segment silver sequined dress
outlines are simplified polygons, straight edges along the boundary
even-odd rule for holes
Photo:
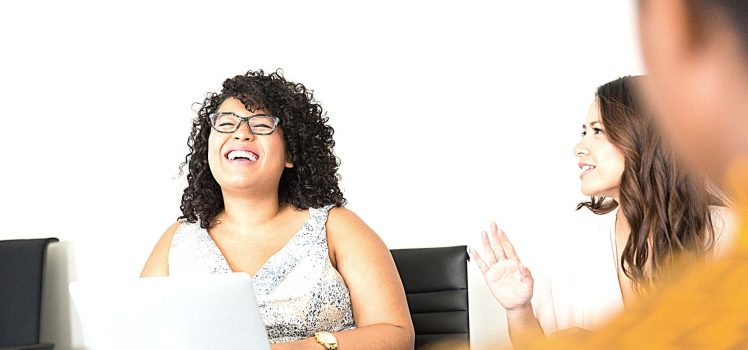
[[[269,258],[253,277],[254,288],[269,338],[272,343],[284,342],[308,338],[318,331],[333,332],[355,328],[352,311],[349,292],[337,270],[332,266],[329,259],[325,225],[331,206],[321,208],[309,208],[310,217],[303,226],[280,251]],[[173,238],[169,254],[169,271],[172,276],[197,273],[216,274],[232,272],[226,260],[208,232],[197,223],[183,222],[178,228]]]

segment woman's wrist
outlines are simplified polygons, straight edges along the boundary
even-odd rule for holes
[[[274,350],[283,350],[287,349],[292,350],[299,350],[303,349],[316,350],[323,350],[324,346],[320,344],[312,337],[296,341],[285,343],[280,343],[274,344],[270,347]]]
[[[510,308],[505,308],[507,314],[513,314],[524,313],[532,310],[531,303],[529,300],[527,303],[517,306]]]

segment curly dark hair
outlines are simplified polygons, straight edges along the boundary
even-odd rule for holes
[[[641,83],[642,76],[626,76],[600,86],[596,93],[601,122],[606,129],[606,134],[611,143],[622,151],[625,163],[620,186],[620,203],[604,197],[593,197],[587,202],[578,203],[577,209],[585,207],[597,214],[605,214],[620,206],[631,230],[627,243],[623,249],[620,263],[626,276],[632,279],[636,291],[642,292],[657,284],[675,264],[674,260],[684,254],[691,258],[702,259],[711,251],[716,237],[711,215],[711,206],[725,206],[727,201],[722,194],[713,189],[701,176],[687,170],[657,129],[653,116],[649,115],[635,94],[635,86]],[[651,268],[648,272],[645,267],[651,256]]]
[[[208,165],[208,139],[212,129],[207,117],[216,111],[223,101],[232,97],[241,101],[249,111],[263,110],[280,117],[286,150],[295,167],[285,168],[281,176],[278,193],[280,203],[289,204],[298,209],[304,209],[329,205],[342,206],[347,203],[338,184],[340,177],[337,173],[340,163],[334,152],[333,128],[327,124],[328,120],[321,106],[313,97],[313,92],[301,84],[287,81],[279,69],[266,75],[263,70],[257,70],[225,80],[220,93],[208,93],[192,123],[192,130],[188,140],[189,151],[180,167],[188,166],[187,185],[183,193],[180,207],[182,214],[179,218],[193,223],[199,221],[201,226],[206,229],[214,225],[216,216],[224,209],[222,192]]]

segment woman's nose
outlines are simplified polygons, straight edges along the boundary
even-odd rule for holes
[[[246,121],[242,121],[239,126],[237,130],[233,133],[234,138],[238,140],[246,141],[250,141],[254,139],[255,135],[251,133],[248,123]]]
[[[589,151],[586,145],[585,139],[583,137],[575,146],[573,150],[575,155],[575,156],[579,156],[588,155]]]

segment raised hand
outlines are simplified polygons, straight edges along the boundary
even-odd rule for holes
[[[510,311],[529,305],[533,292],[534,281],[529,270],[522,264],[506,234],[491,222],[491,240],[487,232],[482,232],[483,257],[470,247],[468,252],[472,260],[478,265],[491,292],[504,308]]]

